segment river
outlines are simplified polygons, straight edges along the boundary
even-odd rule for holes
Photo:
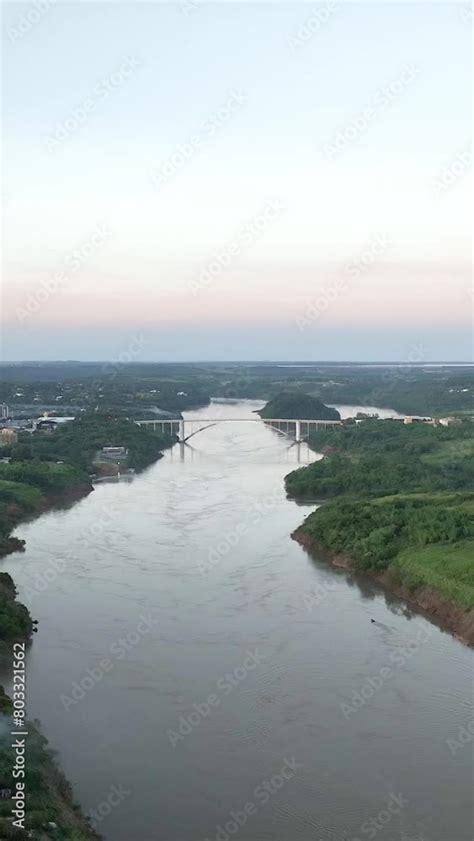
[[[39,718],[84,811],[94,810],[100,831],[108,841],[297,841],[346,841],[376,837],[388,841],[472,841],[472,744],[462,745],[458,737],[472,716],[472,652],[417,612],[368,583],[310,557],[289,535],[313,506],[300,506],[284,497],[283,476],[293,468],[315,457],[305,446],[297,447],[259,423],[223,423],[196,435],[184,450],[177,446],[132,482],[101,483],[93,493],[67,510],[50,512],[16,530],[26,541],[26,553],[10,555],[1,566],[10,573],[40,626],[27,655],[28,716]],[[247,418],[261,404],[246,402],[212,407],[212,416]],[[189,413],[206,418],[210,410]]]

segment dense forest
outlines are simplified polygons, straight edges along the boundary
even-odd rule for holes
[[[340,414],[336,409],[329,407],[324,404],[317,398],[304,393],[286,392],[281,392],[269,401],[258,413],[263,418],[300,419],[340,420]]]
[[[435,427],[425,424],[404,424],[397,421],[367,420],[360,424],[349,424],[316,432],[310,436],[311,447],[327,454],[325,459],[290,473],[286,478],[287,491],[292,496],[315,498],[325,498],[347,493],[365,495],[383,495],[404,492],[421,492],[442,490],[474,489],[474,447],[473,424],[467,421],[461,427]]]
[[[125,418],[107,413],[88,412],[81,415],[74,421],[60,425],[54,433],[50,434],[40,432],[24,435],[17,445],[11,449],[12,462],[35,460],[53,462],[62,461],[88,473],[93,471],[94,454],[104,446],[124,446],[129,450],[128,464],[138,471],[155,462],[160,456],[162,451],[173,444],[175,440],[172,436],[141,427]]]
[[[460,413],[473,414],[474,371],[471,367],[443,366],[424,366],[416,364],[391,365],[387,364],[374,365],[335,363],[280,364],[274,363],[145,363],[135,362],[87,363],[69,362],[0,364],[0,401],[5,401],[14,411],[27,415],[33,409],[71,409],[73,414],[80,408],[106,410],[125,413],[134,418],[143,417],[157,409],[179,413],[186,409],[208,405],[210,397],[270,400],[283,391],[311,395],[326,404],[376,406],[391,408],[407,414],[434,415]]]
[[[69,492],[91,487],[87,474],[71,465],[50,463],[31,460],[6,463],[0,463],[0,555],[22,548],[22,543],[18,538],[9,536],[11,532],[19,522],[44,510],[48,502],[57,501],[66,497]]]
[[[423,424],[405,425],[395,421],[367,420],[360,424],[346,424],[342,427],[319,432],[310,438],[313,447],[325,453],[324,459],[289,474],[286,479],[287,492],[295,498],[330,499],[307,518],[295,535],[308,544],[329,549],[332,553],[349,558],[357,571],[388,572],[392,581],[411,590],[427,586],[466,612],[474,608],[474,425],[468,420],[458,427],[434,427]]]

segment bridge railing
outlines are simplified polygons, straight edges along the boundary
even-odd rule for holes
[[[259,422],[269,426],[282,434],[292,437],[297,441],[305,440],[303,432],[306,424],[306,438],[310,432],[310,427],[322,428],[340,425],[341,420],[305,419],[265,418],[258,417],[252,418],[216,418],[212,418],[154,419],[149,419],[134,421],[138,426],[151,427],[155,430],[159,429],[163,432],[167,431],[171,434],[177,434],[179,440],[183,442],[203,430],[219,423],[228,422]],[[201,424],[200,429],[193,429],[187,436],[185,431],[195,424]]]

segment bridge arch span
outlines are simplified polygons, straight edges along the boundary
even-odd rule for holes
[[[170,434],[177,435],[180,443],[184,443],[197,434],[220,423],[237,422],[263,423],[282,435],[293,439],[299,443],[307,439],[312,429],[324,428],[341,424],[341,420],[321,420],[269,418],[256,417],[252,418],[195,418],[169,419],[143,420],[135,421],[138,425],[169,432]],[[186,434],[186,428],[193,424],[202,424],[199,428]],[[306,434],[303,433],[306,424]]]

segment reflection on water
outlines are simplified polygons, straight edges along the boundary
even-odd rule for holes
[[[296,442],[288,438],[286,444],[286,450],[280,451],[280,459],[281,463],[287,462],[290,466],[307,465],[320,457],[311,450],[306,442]],[[172,462],[176,457],[176,453],[179,453],[179,460],[182,461],[189,459],[193,461],[201,458],[202,452],[198,447],[192,445],[187,442],[179,442],[170,452],[170,458]]]
[[[388,841],[471,841],[471,755],[469,745],[453,754],[448,743],[470,719],[472,652],[391,596],[308,554],[289,537],[308,511],[286,499],[282,480],[286,472],[314,457],[304,444],[299,449],[261,424],[225,423],[194,436],[191,447],[177,447],[132,482],[99,483],[94,493],[69,510],[52,512],[18,530],[28,549],[3,562],[40,625],[27,660],[29,715],[40,718],[83,807],[96,811],[115,785],[130,793],[98,824],[107,841],[212,841],[235,837],[243,841],[348,841],[370,837],[367,828],[381,821],[376,837]],[[243,402],[219,409],[245,419],[260,404]],[[402,800],[400,808],[388,811],[393,796]]]

